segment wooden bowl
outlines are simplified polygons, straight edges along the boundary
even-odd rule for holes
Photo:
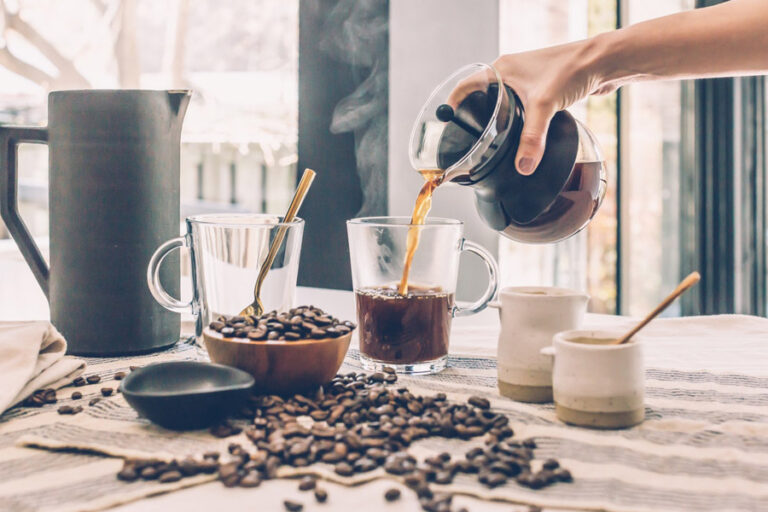
[[[352,332],[336,338],[312,339],[293,341],[268,341],[255,342],[240,338],[226,338],[219,333],[209,328],[205,328],[202,335],[211,361],[241,369],[251,374],[255,380],[254,390],[258,393],[288,394],[311,389],[328,382],[335,376],[343,361],[350,343]]]

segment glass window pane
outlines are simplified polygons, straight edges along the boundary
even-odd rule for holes
[[[499,260],[503,285],[555,285],[587,290],[592,297],[590,308],[593,312],[615,312],[616,296],[616,105],[615,93],[607,96],[593,97],[572,106],[569,110],[588,125],[597,137],[602,147],[607,164],[608,186],[603,205],[587,229],[568,240],[553,245],[539,246],[524,245],[500,238]],[[507,53],[528,50],[581,39],[613,29],[616,24],[616,2],[612,0],[548,0],[533,4],[524,0],[500,0],[500,52]]]
[[[130,0],[110,1],[78,0],[20,0],[5,3],[31,27],[36,37],[25,37],[12,29],[0,34],[0,46],[10,55],[0,67],[0,124],[45,125],[47,94],[52,89],[112,88],[191,89],[195,92],[183,125],[181,156],[181,190],[182,216],[210,211],[285,211],[295,184],[297,155],[298,103],[298,0],[231,0],[223,3],[215,0]],[[47,155],[45,147],[25,145],[21,147],[19,205],[22,216],[41,246],[47,245]],[[31,298],[17,301],[20,311],[0,310],[0,318],[26,319],[25,310],[38,319],[48,314],[38,286],[0,220],[0,276],[13,276],[14,282],[3,290],[33,290]]]
[[[653,308],[680,280],[680,203],[681,83],[676,81],[631,84],[622,89],[622,236],[622,313],[640,316]],[[628,2],[626,24],[630,24],[692,8],[692,0],[635,0]],[[679,303],[675,303],[664,313],[669,316],[679,315]]]

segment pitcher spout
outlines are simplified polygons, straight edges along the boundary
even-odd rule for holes
[[[178,129],[180,129],[191,97],[192,91],[190,90],[172,90],[167,91],[170,109],[172,115],[175,119],[175,124]]]

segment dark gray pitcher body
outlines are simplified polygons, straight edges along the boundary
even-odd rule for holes
[[[179,235],[180,199],[180,131],[190,95],[189,91],[90,90],[86,91],[53,91],[48,98],[48,128],[0,127],[0,214],[49,300],[52,322],[67,339],[70,353],[82,355],[119,355],[146,352],[172,345],[179,338],[180,318],[156,303],[146,286],[146,268],[154,249],[165,240]],[[49,147],[50,270],[18,214],[16,154],[18,143],[47,143]],[[179,293],[179,266],[166,264],[161,279],[170,292]]]

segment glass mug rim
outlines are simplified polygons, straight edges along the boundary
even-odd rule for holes
[[[294,227],[304,224],[304,220],[299,217],[295,217],[291,222],[284,222],[282,215],[263,213],[208,213],[189,216],[185,219],[187,223],[235,229],[268,227],[272,228],[276,226]]]
[[[346,221],[347,225],[356,226],[396,228],[406,227],[404,228],[417,227],[421,228],[438,227],[463,227],[464,222],[458,219],[435,217],[427,217],[424,224],[412,224],[410,216],[373,216],[369,217],[363,217],[350,219]]]

